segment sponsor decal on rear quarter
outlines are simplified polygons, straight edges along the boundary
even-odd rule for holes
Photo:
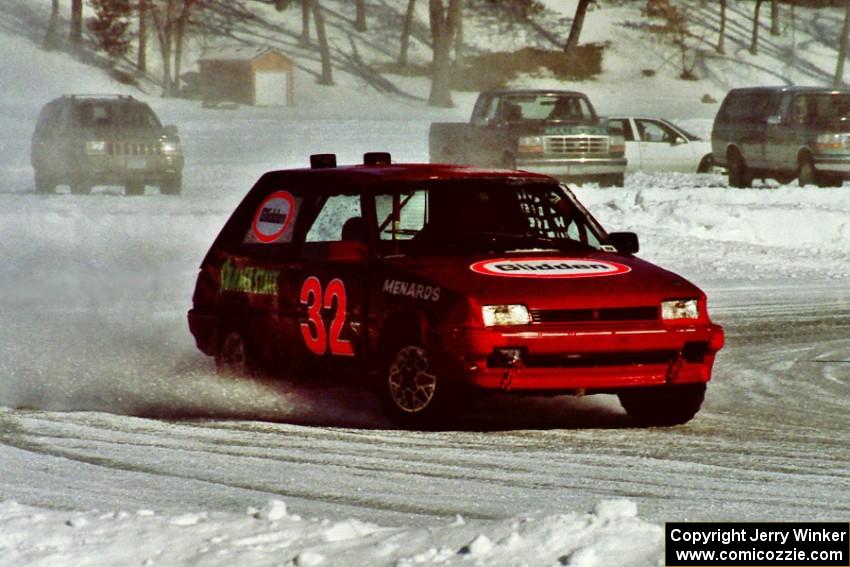
[[[492,259],[477,262],[470,265],[472,271],[482,275],[506,277],[537,278],[581,278],[619,275],[629,272],[631,268],[623,264],[602,260],[594,260],[559,257],[533,257],[527,258]]]
[[[271,243],[278,239],[285,231],[290,223],[294,206],[294,200],[291,194],[285,191],[278,191],[268,196],[259,207],[255,215],[252,227],[254,235],[260,242]]]

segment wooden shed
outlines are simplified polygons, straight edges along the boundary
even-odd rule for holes
[[[294,65],[292,60],[282,53],[272,48],[263,47],[259,48],[239,46],[208,50],[199,60],[201,86],[205,100],[224,101],[232,101],[244,104],[267,106],[292,105],[294,101]]]

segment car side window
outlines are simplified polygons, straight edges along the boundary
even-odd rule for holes
[[[303,199],[299,196],[285,190],[277,190],[271,192],[262,199],[257,207],[250,212],[249,226],[243,229],[242,243],[267,246],[272,245],[288,245],[292,243],[297,219],[303,207]]]
[[[678,136],[671,128],[657,121],[637,119],[635,122],[639,132],[640,132],[642,141],[646,142],[669,143],[673,143]]]
[[[493,97],[481,97],[476,104],[472,116],[471,124],[482,126],[487,125],[491,119],[495,117],[497,105],[497,98]]]
[[[622,133],[625,141],[634,141],[634,135],[630,123],[628,119],[609,119],[609,131],[613,134],[618,133]]]

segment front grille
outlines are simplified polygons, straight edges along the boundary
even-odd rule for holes
[[[672,350],[661,350],[657,351],[625,352],[591,353],[586,354],[528,355],[522,358],[522,362],[524,366],[532,368],[583,368],[621,366],[632,366],[669,364],[677,357],[677,352]]]
[[[659,308],[655,305],[645,307],[628,307],[589,309],[531,309],[530,314],[533,323],[564,323],[587,322],[610,322],[657,321],[659,317]]]
[[[148,142],[131,141],[121,142],[114,141],[112,142],[107,142],[107,152],[109,155],[122,156],[145,156],[158,155],[160,152],[159,144]]]
[[[544,146],[544,153],[551,154],[607,154],[609,151],[609,140],[608,136],[598,136],[580,135],[578,136],[547,136],[543,138]]]

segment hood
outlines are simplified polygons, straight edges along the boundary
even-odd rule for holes
[[[532,309],[573,309],[593,307],[627,307],[654,306],[667,299],[704,298],[703,292],[682,277],[638,258],[598,251],[582,254],[546,251],[535,253],[523,252],[498,255],[461,255],[449,257],[411,256],[396,260],[398,267],[485,304],[502,304],[521,303]]]

